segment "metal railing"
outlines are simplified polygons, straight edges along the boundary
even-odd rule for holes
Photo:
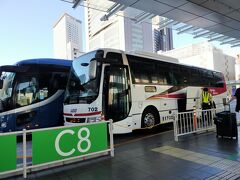
[[[178,138],[181,136],[194,133],[206,131],[213,130],[215,129],[214,118],[215,117],[217,112],[220,112],[225,110],[222,108],[218,108],[220,109],[213,109],[205,110],[197,109],[192,111],[186,112],[177,113],[175,116],[174,125],[174,137],[175,141],[178,141]]]
[[[33,130],[26,130],[15,132],[8,133],[4,133],[0,134],[0,141],[1,137],[12,136],[12,135],[16,136],[15,138],[16,140],[18,135],[18,137],[22,136],[22,149],[22,163],[16,162],[16,168],[13,168],[9,170],[1,171],[0,172],[0,179],[2,178],[23,174],[23,178],[27,178],[27,173],[32,171],[36,171],[48,168],[49,167],[53,167],[63,165],[69,163],[85,160],[86,157],[90,158],[93,157],[98,157],[110,153],[111,157],[114,157],[114,149],[112,120],[108,121],[102,121],[97,123],[85,124],[70,126],[64,126],[58,127],[48,128]],[[84,150],[85,154],[66,157],[64,157],[61,159],[51,161],[44,163],[38,163],[34,164],[33,161],[33,156],[35,156],[32,151],[34,150],[32,148],[31,151],[31,155],[27,154],[28,147],[26,146],[30,146],[27,142],[27,135],[32,134],[35,132],[42,132],[52,130],[56,130],[58,131],[65,130],[69,131],[69,129],[79,128],[78,134],[77,132],[77,137],[81,136],[82,138],[78,143],[85,141],[90,143],[90,145],[94,145],[89,142],[87,138],[90,137],[90,132],[88,136],[88,137],[82,137],[81,133],[79,136],[79,131],[82,129],[86,130],[87,128],[83,126],[90,126],[93,124],[104,124],[102,123],[108,124],[109,140],[109,142],[107,142],[107,148],[104,149],[96,152],[92,152],[88,153]],[[82,150],[81,144],[77,144],[77,147],[75,147],[76,151],[78,150]],[[30,155],[31,161],[26,162]],[[34,139],[32,139],[31,146],[32,147]],[[107,135],[103,135],[106,140]],[[15,146],[19,149],[19,148],[16,144]],[[0,147],[1,145],[1,141],[0,142]],[[47,147],[43,147],[41,148],[45,148]],[[16,149],[16,153],[17,155],[17,151]],[[16,156],[16,160],[17,162],[17,158]],[[71,133],[67,133],[70,134],[71,136]]]

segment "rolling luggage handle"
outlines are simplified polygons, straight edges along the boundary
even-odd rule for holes
[[[226,106],[228,106],[228,110],[231,112],[230,105],[230,103],[226,101],[228,100],[225,98],[221,99],[223,100],[224,111],[227,111]]]

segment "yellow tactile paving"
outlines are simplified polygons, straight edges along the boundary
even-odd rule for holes
[[[169,155],[178,158],[194,162],[205,165],[208,165],[220,160],[222,159],[212,156],[207,155],[186,150],[169,146],[163,146],[158,148],[152,149],[153,151]]]
[[[189,161],[200,164],[209,166],[214,168],[218,168],[223,170],[224,171],[213,176],[208,178],[210,180],[228,179],[232,179],[238,177],[240,177],[240,162],[226,159],[208,155],[191,151],[173,147],[169,146],[163,146],[156,148],[152,149],[152,151],[153,151],[168,155],[181,159]]]

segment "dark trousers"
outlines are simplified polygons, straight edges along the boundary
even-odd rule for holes
[[[208,103],[202,103],[202,110],[206,110],[211,109],[211,105]]]
[[[202,112],[203,124],[206,124],[207,122],[208,126],[212,125],[212,115],[211,111],[206,111],[208,112]],[[211,109],[211,104],[209,103],[202,103],[202,110],[207,110]]]

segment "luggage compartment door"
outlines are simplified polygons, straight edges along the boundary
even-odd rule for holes
[[[197,107],[200,106],[200,101],[199,103],[200,98],[199,100],[201,93],[201,88],[197,87],[187,87],[187,97],[186,106],[186,110],[190,110],[194,109],[194,105],[196,108],[200,108],[201,107]]]

